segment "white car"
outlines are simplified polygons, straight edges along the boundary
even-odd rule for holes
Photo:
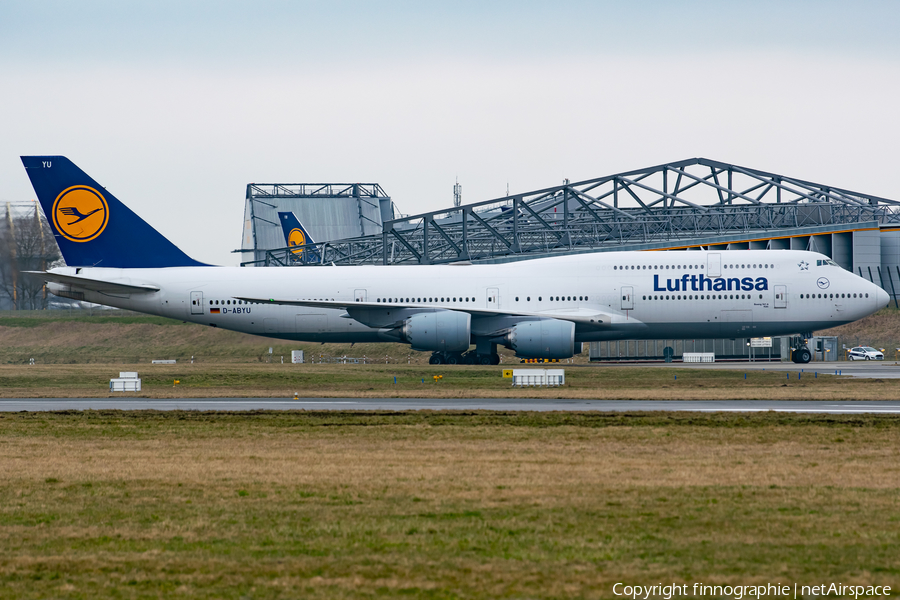
[[[884,356],[882,352],[874,348],[867,346],[858,346],[860,347],[855,347],[850,350],[848,356],[848,360],[884,360]]]

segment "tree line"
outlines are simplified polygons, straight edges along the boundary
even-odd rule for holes
[[[5,217],[0,225],[0,308],[16,310],[35,310],[48,308],[50,299],[58,300],[49,294],[41,281],[21,274],[26,271],[41,271],[64,265],[62,258],[50,227],[36,203],[24,211],[12,203],[6,203]]]

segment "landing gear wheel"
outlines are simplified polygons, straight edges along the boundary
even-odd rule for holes
[[[483,355],[478,355],[477,360],[478,364],[483,365],[488,365],[492,364],[491,355],[485,355],[487,354]]]
[[[493,365],[499,365],[500,363],[500,358],[498,354],[492,354],[490,364]]]
[[[473,365],[477,364],[477,355],[473,352],[465,355],[464,356],[464,363],[468,365]]]
[[[436,353],[431,356],[429,360],[429,364],[436,365],[445,363],[444,362],[444,358],[439,354]]]
[[[451,365],[455,365],[459,363],[459,358],[461,358],[457,355],[448,355],[446,358],[446,364]]]
[[[809,349],[804,347],[795,351],[794,355],[796,363],[801,364],[806,364],[810,362],[812,357],[811,353]]]

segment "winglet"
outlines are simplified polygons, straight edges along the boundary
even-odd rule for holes
[[[143,268],[187,266],[205,266],[189,257],[68,159],[61,156],[22,156],[22,160],[64,258],[68,266],[92,266],[122,268]]]

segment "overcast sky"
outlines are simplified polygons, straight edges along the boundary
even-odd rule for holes
[[[449,206],[457,176],[467,203],[519,192],[685,158],[702,156],[900,200],[897,142],[900,125],[900,1],[615,2],[369,2],[353,1],[153,2],[0,0],[0,201],[28,201],[35,196],[18,156],[30,154],[65,154],[191,256],[215,264],[238,264],[245,188],[249,182],[379,182],[406,214]]]

